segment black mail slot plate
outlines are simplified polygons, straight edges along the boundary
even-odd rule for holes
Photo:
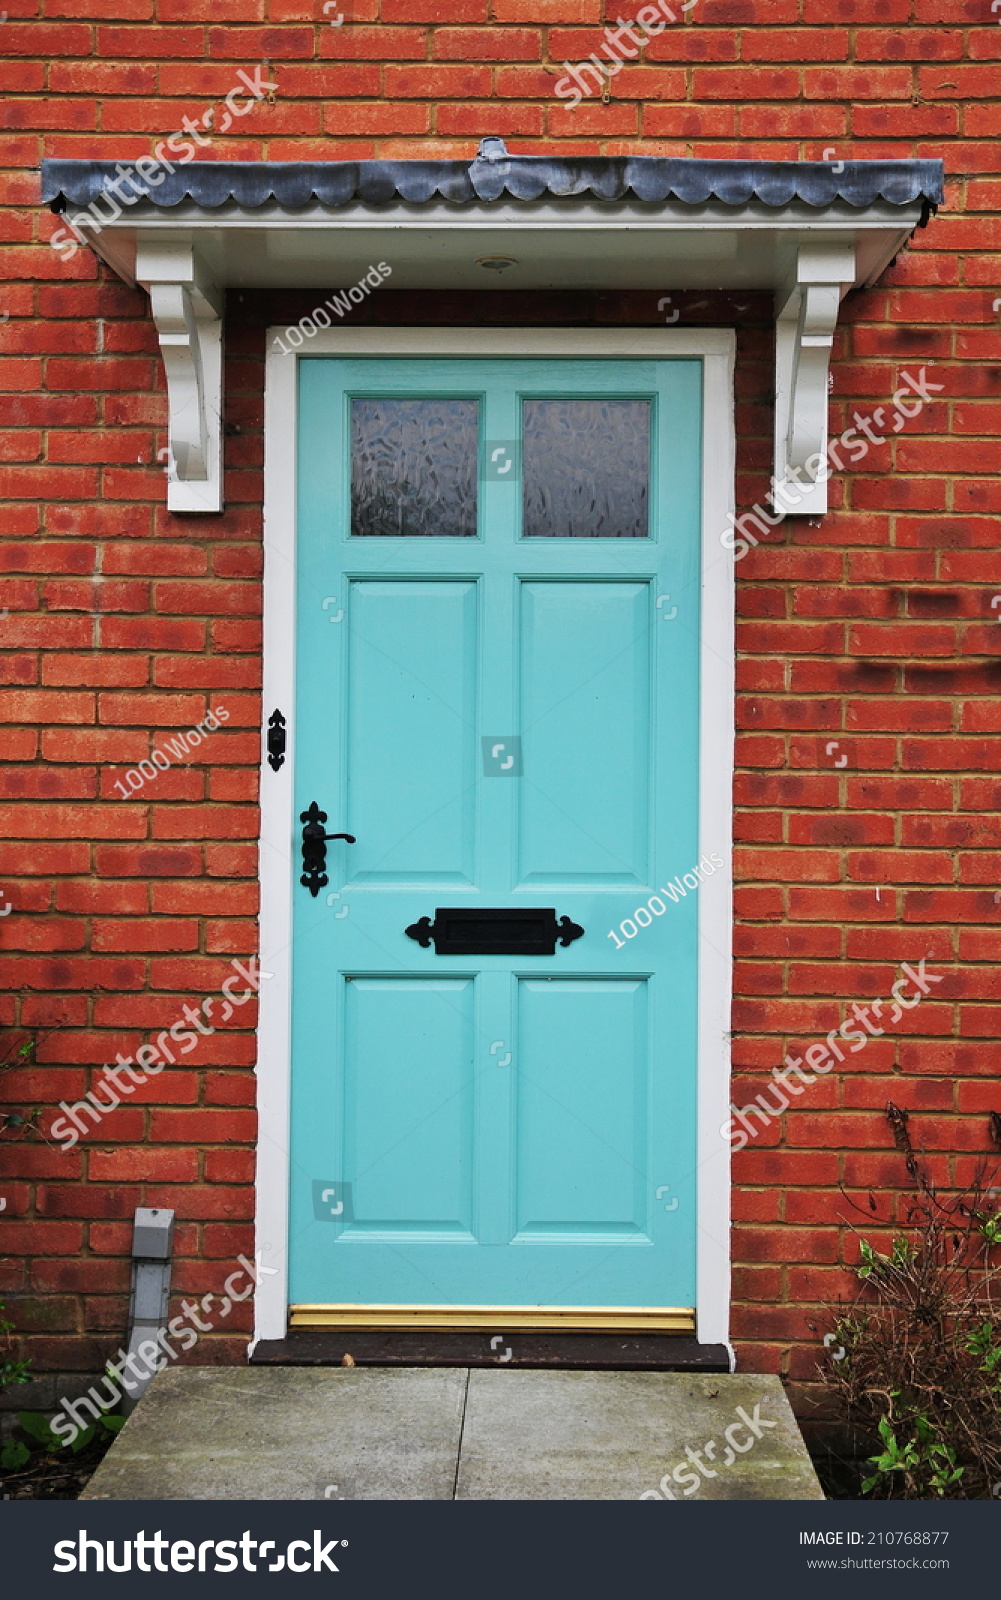
[[[464,908],[436,908],[434,922],[425,916],[404,931],[425,949],[433,943],[437,955],[456,956],[477,955],[553,956],[558,943],[565,946],[582,936],[584,930],[564,915],[558,922],[555,908]]]

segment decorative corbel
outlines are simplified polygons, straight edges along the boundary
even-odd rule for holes
[[[775,454],[773,504],[786,515],[816,515],[827,511],[827,445],[828,381],[834,333],[841,299],[855,281],[855,252],[852,246],[801,245],[798,250],[795,269],[776,297]]]
[[[177,512],[217,512],[222,510],[222,297],[196,259],[192,245],[142,242],[137,245],[136,278],[150,294],[152,315],[157,329],[166,375],[168,400],[167,509]]]

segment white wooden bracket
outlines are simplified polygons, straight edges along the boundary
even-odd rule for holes
[[[855,281],[855,251],[853,246],[800,245],[794,271],[776,296],[775,453],[773,504],[786,515],[816,515],[826,512],[829,469],[827,454],[828,381],[835,329],[841,300]]]
[[[171,512],[218,512],[222,510],[222,296],[202,267],[190,244],[137,244],[136,279],[148,291],[164,363],[168,396],[167,505]]]

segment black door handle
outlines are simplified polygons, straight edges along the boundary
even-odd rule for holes
[[[303,886],[307,887],[314,898],[325,885],[329,882],[326,872],[326,844],[327,840],[342,839],[351,844],[356,843],[356,837],[346,833],[325,833],[324,826],[328,820],[327,813],[318,808],[314,800],[307,810],[299,814],[302,825],[302,861],[303,871],[300,881]]]

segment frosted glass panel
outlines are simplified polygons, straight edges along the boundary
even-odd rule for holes
[[[639,538],[649,536],[650,401],[593,399],[589,400],[524,400],[523,405],[523,536],[589,538],[600,537]]]
[[[381,537],[475,537],[477,530],[478,401],[471,399],[458,400],[354,398],[351,402],[351,535]]]

